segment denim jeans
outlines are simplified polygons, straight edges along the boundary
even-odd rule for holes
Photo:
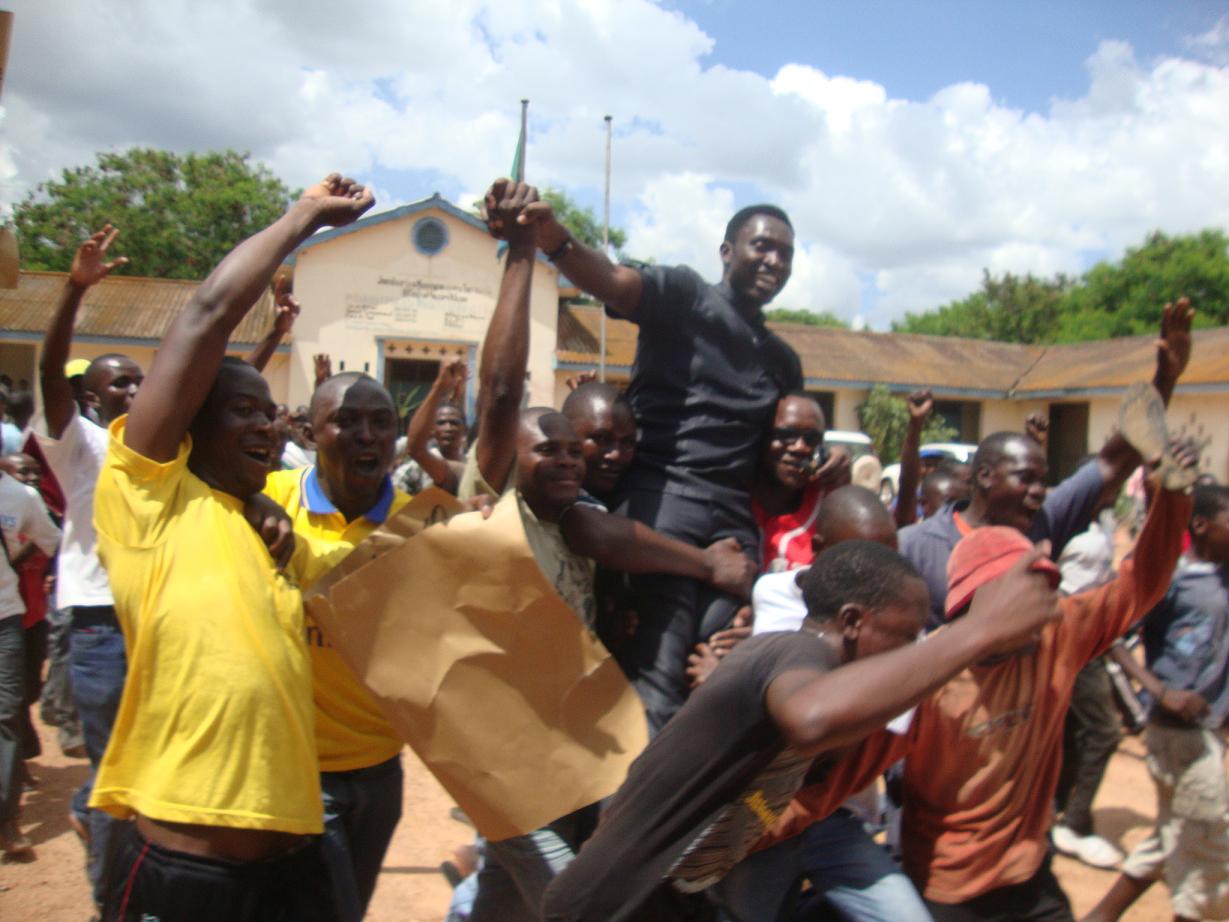
[[[83,745],[83,738],[75,704],[73,700],[70,671],[71,609],[50,609],[46,618],[50,629],[48,640],[48,669],[40,700],[40,715],[44,724],[58,728],[58,741],[62,751],[70,752]]]
[[[599,807],[595,804],[571,813],[533,832],[497,842],[486,841],[482,868],[478,873],[478,889],[469,918],[471,922],[539,922],[544,894],[551,882],[573,859],[596,825]]]
[[[930,922],[931,916],[913,885],[883,848],[874,843],[857,817],[843,808],[807,829],[802,835],[747,857],[710,891],[713,901],[723,908],[727,922],[779,922],[786,919],[805,920],[823,913],[818,903],[824,899],[844,917],[862,922]],[[814,889],[803,901],[798,898],[798,887],[803,876],[809,879]]]
[[[72,799],[72,810],[89,830],[87,869],[96,902],[100,903],[105,878],[104,858],[109,852],[108,843],[117,822],[106,814],[86,807],[94,776],[109,740],[121,697],[127,668],[124,640],[112,606],[79,606],[71,609],[70,674],[73,694],[91,767],[90,777]]]
[[[401,815],[403,787],[403,771],[399,755],[374,766],[343,772],[323,772],[321,776],[324,810],[323,856],[329,869],[339,922],[358,922],[363,918],[375,888],[384,856]]]
[[[22,616],[20,614],[0,619],[0,823],[17,818],[22,793],[21,772],[23,733],[22,715],[25,708],[25,640],[22,625]]]
[[[815,894],[819,894],[848,918],[870,922],[930,922],[931,916],[915,887],[887,852],[873,841],[858,818],[848,810],[840,809],[826,819],[808,828],[802,835],[801,859],[804,875],[810,880]]]

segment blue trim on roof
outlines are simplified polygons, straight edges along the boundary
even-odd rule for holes
[[[436,191],[431,197],[361,219],[349,225],[320,232],[307,239],[284,260],[283,264],[294,265],[299,252],[348,234],[387,222],[397,220],[432,209],[437,209],[487,234],[487,227],[479,218],[453,204]]]
[[[1052,399],[1070,397],[1121,397],[1127,389],[1127,385],[1119,387],[1076,388],[1037,390],[1035,391],[1026,389],[1014,390],[1008,395],[1012,399]],[[1174,395],[1193,395],[1229,393],[1229,382],[1212,382],[1208,383],[1185,384],[1179,383],[1174,388]]]
[[[920,382],[911,383],[837,380],[806,377],[805,382],[806,389],[851,390],[870,389],[882,383],[890,392],[901,393],[908,393],[921,386],[927,386],[934,396],[954,396],[981,399],[1009,399],[1009,391],[1003,390],[940,387]]]
[[[72,342],[79,343],[105,345],[136,346],[156,348],[162,345],[164,340],[155,338],[113,337],[94,335],[81,335],[73,334]],[[42,342],[47,334],[39,332],[21,331],[0,329],[0,341]],[[239,347],[255,346],[259,341],[245,342],[234,341],[228,344],[228,350],[233,350]],[[275,354],[290,354],[293,346],[282,343],[275,348]]]
[[[597,369],[597,359],[596,356],[593,362],[562,362],[556,359],[555,364],[555,370],[572,371],[589,371]],[[630,365],[615,365],[607,362],[606,367],[607,374],[614,372],[630,375],[632,368]]]

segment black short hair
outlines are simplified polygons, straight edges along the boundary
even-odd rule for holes
[[[919,572],[910,562],[895,551],[877,542],[852,540],[838,544],[819,555],[800,581],[808,617],[818,621],[828,621],[835,617],[845,604],[854,603],[873,608],[880,608],[903,597],[903,584],[908,579],[921,579]]]
[[[612,384],[605,382],[591,381],[578,386],[568,394],[563,403],[560,411],[570,419],[575,419],[588,415],[596,401],[608,403],[613,407],[624,406],[630,413],[631,407],[626,395]]]
[[[1009,444],[1020,443],[1036,448],[1040,446],[1025,433],[1008,431],[1000,431],[987,436],[980,442],[972,459],[972,465],[974,473],[984,466],[992,469],[1004,460]]]
[[[1193,489],[1193,500],[1192,517],[1212,518],[1221,512],[1229,508],[1229,486],[1214,484],[1198,485]]]
[[[724,241],[733,243],[742,227],[752,218],[758,215],[766,215],[777,219],[785,223],[793,232],[793,225],[785,211],[777,206],[766,204],[756,204],[741,209],[731,218],[726,227]]]

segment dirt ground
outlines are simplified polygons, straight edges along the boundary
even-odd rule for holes
[[[39,786],[25,795],[21,825],[36,845],[33,861],[0,863],[0,918],[6,922],[85,922],[91,913],[83,866],[83,850],[66,821],[69,797],[86,776],[86,762],[60,756],[52,733],[40,726],[46,755],[31,764]],[[470,841],[473,830],[449,817],[452,801],[408,750],[405,756],[406,779],[403,818],[392,843],[370,911],[368,922],[443,922],[451,889],[437,868],[455,846]],[[1153,814],[1155,797],[1142,760],[1143,748],[1139,738],[1127,738],[1112,761],[1098,797],[1095,816],[1099,831],[1127,851],[1145,836]],[[1097,871],[1060,857],[1055,870],[1073,903],[1077,916],[1091,907],[1115,878],[1113,872]],[[1158,884],[1124,917],[1129,922],[1150,922],[1170,918],[1167,892]]]

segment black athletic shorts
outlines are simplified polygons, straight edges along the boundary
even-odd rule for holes
[[[101,922],[296,922],[334,922],[337,918],[328,884],[330,878],[322,857],[319,836],[285,854],[257,862],[238,862],[200,857],[166,849],[147,841],[131,823],[123,823],[113,837]]]

